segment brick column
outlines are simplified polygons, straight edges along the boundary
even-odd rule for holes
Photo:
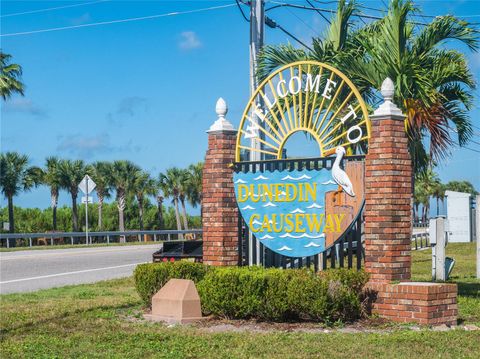
[[[372,122],[372,131],[366,163],[365,196],[366,200],[365,215],[365,269],[369,272],[372,281],[385,282],[410,279],[412,215],[411,210],[412,188],[412,167],[408,147],[408,141],[404,127],[404,121],[405,117],[392,101],[393,97],[393,82],[388,78],[382,85],[382,91],[385,101],[370,118]]]
[[[220,98],[217,102],[216,110],[219,118],[208,130],[208,149],[206,154],[203,175],[202,219],[203,231],[203,263],[210,265],[224,266],[231,265],[237,265],[238,261],[238,212],[233,183],[233,170],[228,166],[235,161],[235,145],[237,132],[229,122],[224,117],[227,112],[226,102]]]
[[[457,284],[435,283],[417,283],[409,282],[411,277],[412,187],[412,167],[408,149],[408,141],[404,128],[405,117],[392,101],[394,91],[393,82],[387,78],[382,85],[381,91],[385,101],[371,117],[372,123],[372,134],[369,144],[369,152],[366,158],[365,196],[366,200],[365,213],[365,270],[370,273],[369,289],[374,293],[373,312],[385,318],[399,322],[415,322],[420,324],[433,325],[445,324],[454,325],[457,320]],[[407,281],[407,283],[398,283],[398,281]]]

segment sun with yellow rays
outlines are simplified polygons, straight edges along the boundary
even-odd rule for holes
[[[313,61],[299,61],[284,66],[271,73],[257,88],[246,107],[241,120],[236,147],[236,161],[255,159],[282,159],[287,140],[295,133],[302,132],[309,134],[318,144],[321,158],[334,153],[336,147],[343,146],[349,154],[364,154],[371,131],[367,107],[360,93],[351,81],[341,72],[330,65]]]

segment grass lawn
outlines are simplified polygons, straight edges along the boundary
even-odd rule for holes
[[[0,357],[71,358],[85,357],[132,358],[158,357],[173,358],[227,358],[278,357],[282,358],[339,357],[357,358],[370,357],[406,358],[415,357],[478,357],[480,350],[480,331],[455,330],[440,332],[424,329],[416,331],[400,326],[390,326],[384,332],[348,334],[337,331],[330,333],[306,333],[279,331],[265,332],[234,332],[212,333],[193,327],[168,327],[135,319],[141,315],[141,305],[131,278],[101,282],[91,285],[79,285],[39,291],[27,294],[11,294],[0,297],[1,313],[0,321],[1,339]],[[449,244],[447,254],[458,260],[451,279],[459,284],[460,319],[464,323],[475,323],[480,326],[480,282],[474,278],[474,246]],[[414,265],[413,270],[415,280],[428,280],[430,271],[427,251],[413,252]]]

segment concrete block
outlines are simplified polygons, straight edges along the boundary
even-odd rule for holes
[[[193,280],[175,279],[171,279],[152,297],[152,312],[149,319],[156,321],[162,321],[170,323],[188,323],[202,319],[200,299]]]

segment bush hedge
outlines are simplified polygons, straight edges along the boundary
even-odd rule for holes
[[[138,265],[134,272],[134,278],[136,289],[142,300],[146,306],[150,306],[152,296],[172,278],[183,279],[189,279],[197,283],[204,277],[208,267],[200,263],[195,263],[184,261],[178,261],[174,262],[148,263]]]
[[[195,282],[201,299],[203,313],[223,317],[241,319],[256,318],[262,320],[280,321],[289,320],[311,320],[328,322],[339,321],[349,321],[359,318],[362,312],[363,289],[369,276],[363,271],[336,269],[316,273],[306,269],[285,269],[254,267],[208,267],[201,264],[186,262],[173,262],[171,263],[147,264],[138,266],[134,274],[137,291],[146,305],[150,305],[152,296],[171,278],[191,279]]]

